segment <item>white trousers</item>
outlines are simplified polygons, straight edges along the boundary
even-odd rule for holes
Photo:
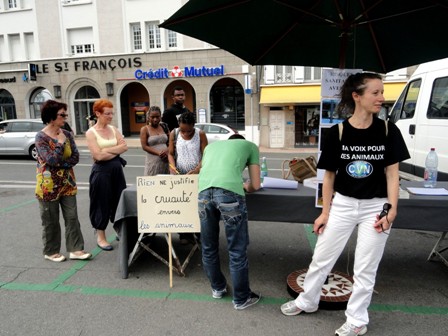
[[[322,286],[343,250],[354,229],[358,224],[358,234],[355,252],[353,284],[353,290],[345,312],[348,322],[357,326],[367,325],[369,323],[368,310],[374,287],[377,269],[383,254],[388,235],[384,233],[379,233],[374,229],[373,225],[376,220],[376,215],[382,211],[383,205],[387,202],[387,198],[377,198],[365,200],[359,200],[336,193],[331,205],[329,219],[323,234],[319,235],[310,266],[305,278],[303,286],[304,290],[295,301],[296,305],[307,313],[317,310],[320,298]]]

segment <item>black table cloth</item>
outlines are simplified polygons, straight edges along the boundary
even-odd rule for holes
[[[322,210],[315,207],[315,189],[305,187],[300,184],[298,190],[276,189],[264,189],[246,195],[248,209],[249,221],[287,222],[297,224],[313,223]],[[400,198],[398,205],[398,214],[392,228],[441,232],[448,232],[448,196],[421,196],[409,194],[409,197]],[[123,278],[127,278],[128,259],[129,251],[128,246],[133,247],[138,238],[137,225],[137,199],[136,185],[123,190],[116,213],[114,227],[120,239],[119,253],[120,267]],[[408,187],[422,187],[422,182],[401,181],[401,187],[404,191]],[[438,182],[437,187],[443,187],[448,189],[448,182]]]

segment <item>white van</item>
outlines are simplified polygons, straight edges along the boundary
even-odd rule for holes
[[[439,158],[438,171],[438,181],[448,181],[448,65],[448,58],[440,60],[421,64],[411,77],[400,96],[389,113],[389,119],[398,126],[403,136],[411,156],[409,160],[400,163],[400,170],[423,178],[426,157],[431,148],[435,148]]]

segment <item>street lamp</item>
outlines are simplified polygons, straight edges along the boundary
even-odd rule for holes
[[[61,98],[62,96],[61,90],[61,86],[59,85],[55,85],[53,86],[54,92],[55,99],[56,98]]]
[[[114,94],[114,84],[111,82],[107,82],[106,85],[106,90],[107,96],[113,96]]]

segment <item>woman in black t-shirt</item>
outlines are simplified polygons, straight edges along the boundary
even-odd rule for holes
[[[286,303],[281,308],[284,315],[299,315],[302,311],[313,312],[318,309],[321,289],[327,277],[343,250],[355,227],[358,226],[358,236],[355,254],[353,290],[347,306],[345,323],[335,331],[336,335],[365,335],[369,319],[367,310],[371,300],[377,271],[392,224],[397,214],[397,208],[399,188],[399,162],[410,157],[401,134],[396,125],[376,118],[384,101],[382,76],[374,73],[359,73],[349,76],[343,85],[340,93],[341,101],[339,106],[353,115],[341,124],[333,126],[324,140],[318,168],[325,170],[323,185],[323,207],[321,215],[314,221],[314,232],[319,236],[312,260],[303,285],[304,291],[297,299]]]

